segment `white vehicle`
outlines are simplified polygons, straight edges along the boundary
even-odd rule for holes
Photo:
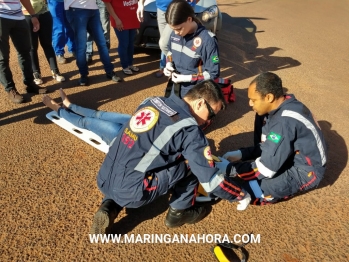
[[[155,0],[146,0],[144,4],[144,15],[143,13],[144,20],[138,30],[137,34],[135,38],[135,46],[149,48],[159,48],[158,42],[160,37],[157,22],[157,10]],[[218,7],[216,0],[200,0],[196,5],[194,11],[196,15],[200,20],[205,27],[209,30],[217,35],[221,29],[222,25],[222,15]]]

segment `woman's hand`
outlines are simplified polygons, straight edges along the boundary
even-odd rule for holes
[[[32,16],[31,21],[33,25],[33,32],[35,32],[39,31],[40,27],[40,24],[37,18],[38,17],[33,17]]]
[[[123,31],[123,24],[121,20],[117,17],[115,18],[114,18],[116,23],[116,27],[118,31]]]

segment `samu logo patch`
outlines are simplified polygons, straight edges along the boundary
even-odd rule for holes
[[[142,108],[133,115],[130,121],[130,129],[135,133],[139,133],[147,131],[151,129],[157,123],[159,116],[159,111],[152,107],[149,106],[147,107]]]
[[[278,143],[279,143],[282,137],[282,136],[276,133],[272,132],[267,136],[267,139],[277,144]]]

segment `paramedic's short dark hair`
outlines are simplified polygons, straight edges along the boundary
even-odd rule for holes
[[[201,82],[197,84],[191,89],[188,92],[184,97],[191,99],[189,100],[194,100],[202,98],[206,100],[209,103],[213,103],[215,104],[219,102],[222,102],[222,110],[225,109],[225,100],[223,94],[219,85],[212,80],[210,79],[211,80],[206,80]]]
[[[282,85],[282,81],[280,77],[273,73],[269,72],[266,72],[259,74],[249,85],[256,84],[256,91],[260,93],[262,97],[264,97],[268,94],[270,93],[274,95],[276,99],[284,95],[284,91]]]

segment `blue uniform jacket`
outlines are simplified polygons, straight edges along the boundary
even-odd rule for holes
[[[181,83],[182,89],[181,93],[182,97],[197,83],[209,79],[217,79],[220,75],[220,65],[217,41],[215,35],[206,29],[203,25],[198,25],[196,32],[187,35],[183,37],[175,34],[173,30],[171,34],[169,44],[169,52],[166,56],[171,56],[176,70],[183,75],[192,75],[192,80],[189,82],[185,82]]]
[[[168,188],[173,187],[171,174],[167,176],[157,176],[158,172],[163,172],[174,166],[179,161],[186,161],[191,170],[207,192],[228,200],[241,199],[245,193],[231,178],[216,174],[218,170],[214,165],[207,139],[190,112],[189,107],[186,103],[175,95],[171,95],[169,98],[157,97],[147,99],[140,105],[137,111],[132,117],[129,123],[125,124],[108,152],[99,172],[97,178],[98,185],[107,196],[113,198],[118,204],[124,206],[131,202],[141,200],[147,190],[155,190],[159,188]]]
[[[277,109],[270,112],[262,131],[262,142],[255,147],[245,148],[241,149],[242,155],[242,160],[256,159],[255,161],[247,164],[249,168],[245,169],[243,173],[240,172],[239,176],[246,180],[271,178],[280,174],[293,167],[299,171],[297,177],[294,177],[301,189],[318,184],[324,175],[327,159],[326,153],[327,151],[324,137],[318,125],[309,109],[292,95],[286,95],[286,99]],[[232,172],[238,173],[238,169],[242,170],[242,165],[246,165],[246,163],[242,163],[233,168]]]

